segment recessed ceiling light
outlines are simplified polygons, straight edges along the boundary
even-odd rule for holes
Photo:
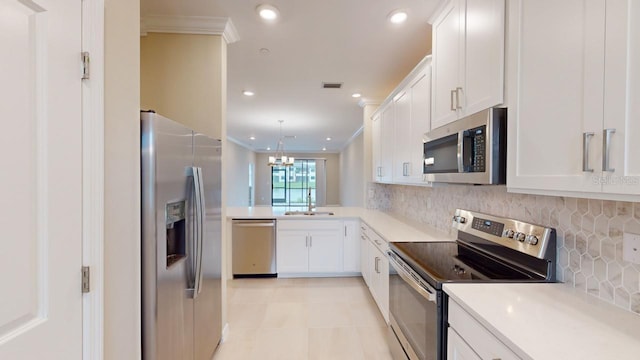
[[[361,94],[359,93],[356,93],[352,94],[352,97],[355,98],[360,98],[361,96]]]
[[[266,150],[269,151],[272,149],[269,147],[267,147]]]
[[[389,21],[394,24],[400,24],[406,21],[408,17],[407,11],[403,10],[396,10],[392,12],[391,12],[388,17]]]
[[[243,91],[243,95],[248,96],[253,96],[256,94],[253,91],[245,90]]]
[[[331,141],[333,139],[331,137],[327,137],[326,139],[327,141]]]
[[[257,138],[254,136],[250,136],[249,138],[250,140],[254,140]]]
[[[271,5],[266,4],[262,4],[257,7],[256,10],[260,17],[264,19],[265,20],[272,21],[277,19],[279,15],[279,12],[277,8]]]
[[[259,54],[265,56],[271,55],[270,54],[270,50],[267,48],[260,48],[259,50]]]
[[[327,150],[325,146],[324,148],[323,146],[322,151],[326,151]]]

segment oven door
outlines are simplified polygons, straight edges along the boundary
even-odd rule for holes
[[[404,359],[408,358],[412,360],[438,360],[442,350],[438,345],[442,340],[442,295],[421,278],[398,256],[390,250],[389,255],[390,272],[389,281],[389,305],[391,334],[396,336],[395,342],[401,344],[405,354]],[[394,359],[403,358],[394,353]]]

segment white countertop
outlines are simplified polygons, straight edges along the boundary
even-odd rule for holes
[[[444,284],[445,292],[523,359],[604,360],[640,359],[640,316],[621,309],[587,294],[573,289],[564,284]]]
[[[353,218],[359,218],[377,232],[381,237],[390,242],[410,242],[433,241],[453,241],[452,236],[436,229],[430,226],[406,219],[384,212],[357,207],[321,207],[314,210],[317,211],[329,211],[335,214],[330,216],[324,215],[313,216],[297,215],[284,215],[284,211],[301,210],[306,210],[303,208],[272,207],[266,206],[258,206],[256,207],[228,207],[226,211],[227,219],[254,219],[258,218],[265,219],[292,220],[319,220]]]

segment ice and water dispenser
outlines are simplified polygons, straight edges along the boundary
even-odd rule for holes
[[[168,203],[166,207],[166,267],[168,268],[175,263],[186,257],[186,221],[185,219],[186,201],[177,201],[179,202]]]

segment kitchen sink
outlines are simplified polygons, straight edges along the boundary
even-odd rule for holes
[[[334,213],[333,212],[319,211],[288,211],[283,214],[285,215],[334,215]]]

